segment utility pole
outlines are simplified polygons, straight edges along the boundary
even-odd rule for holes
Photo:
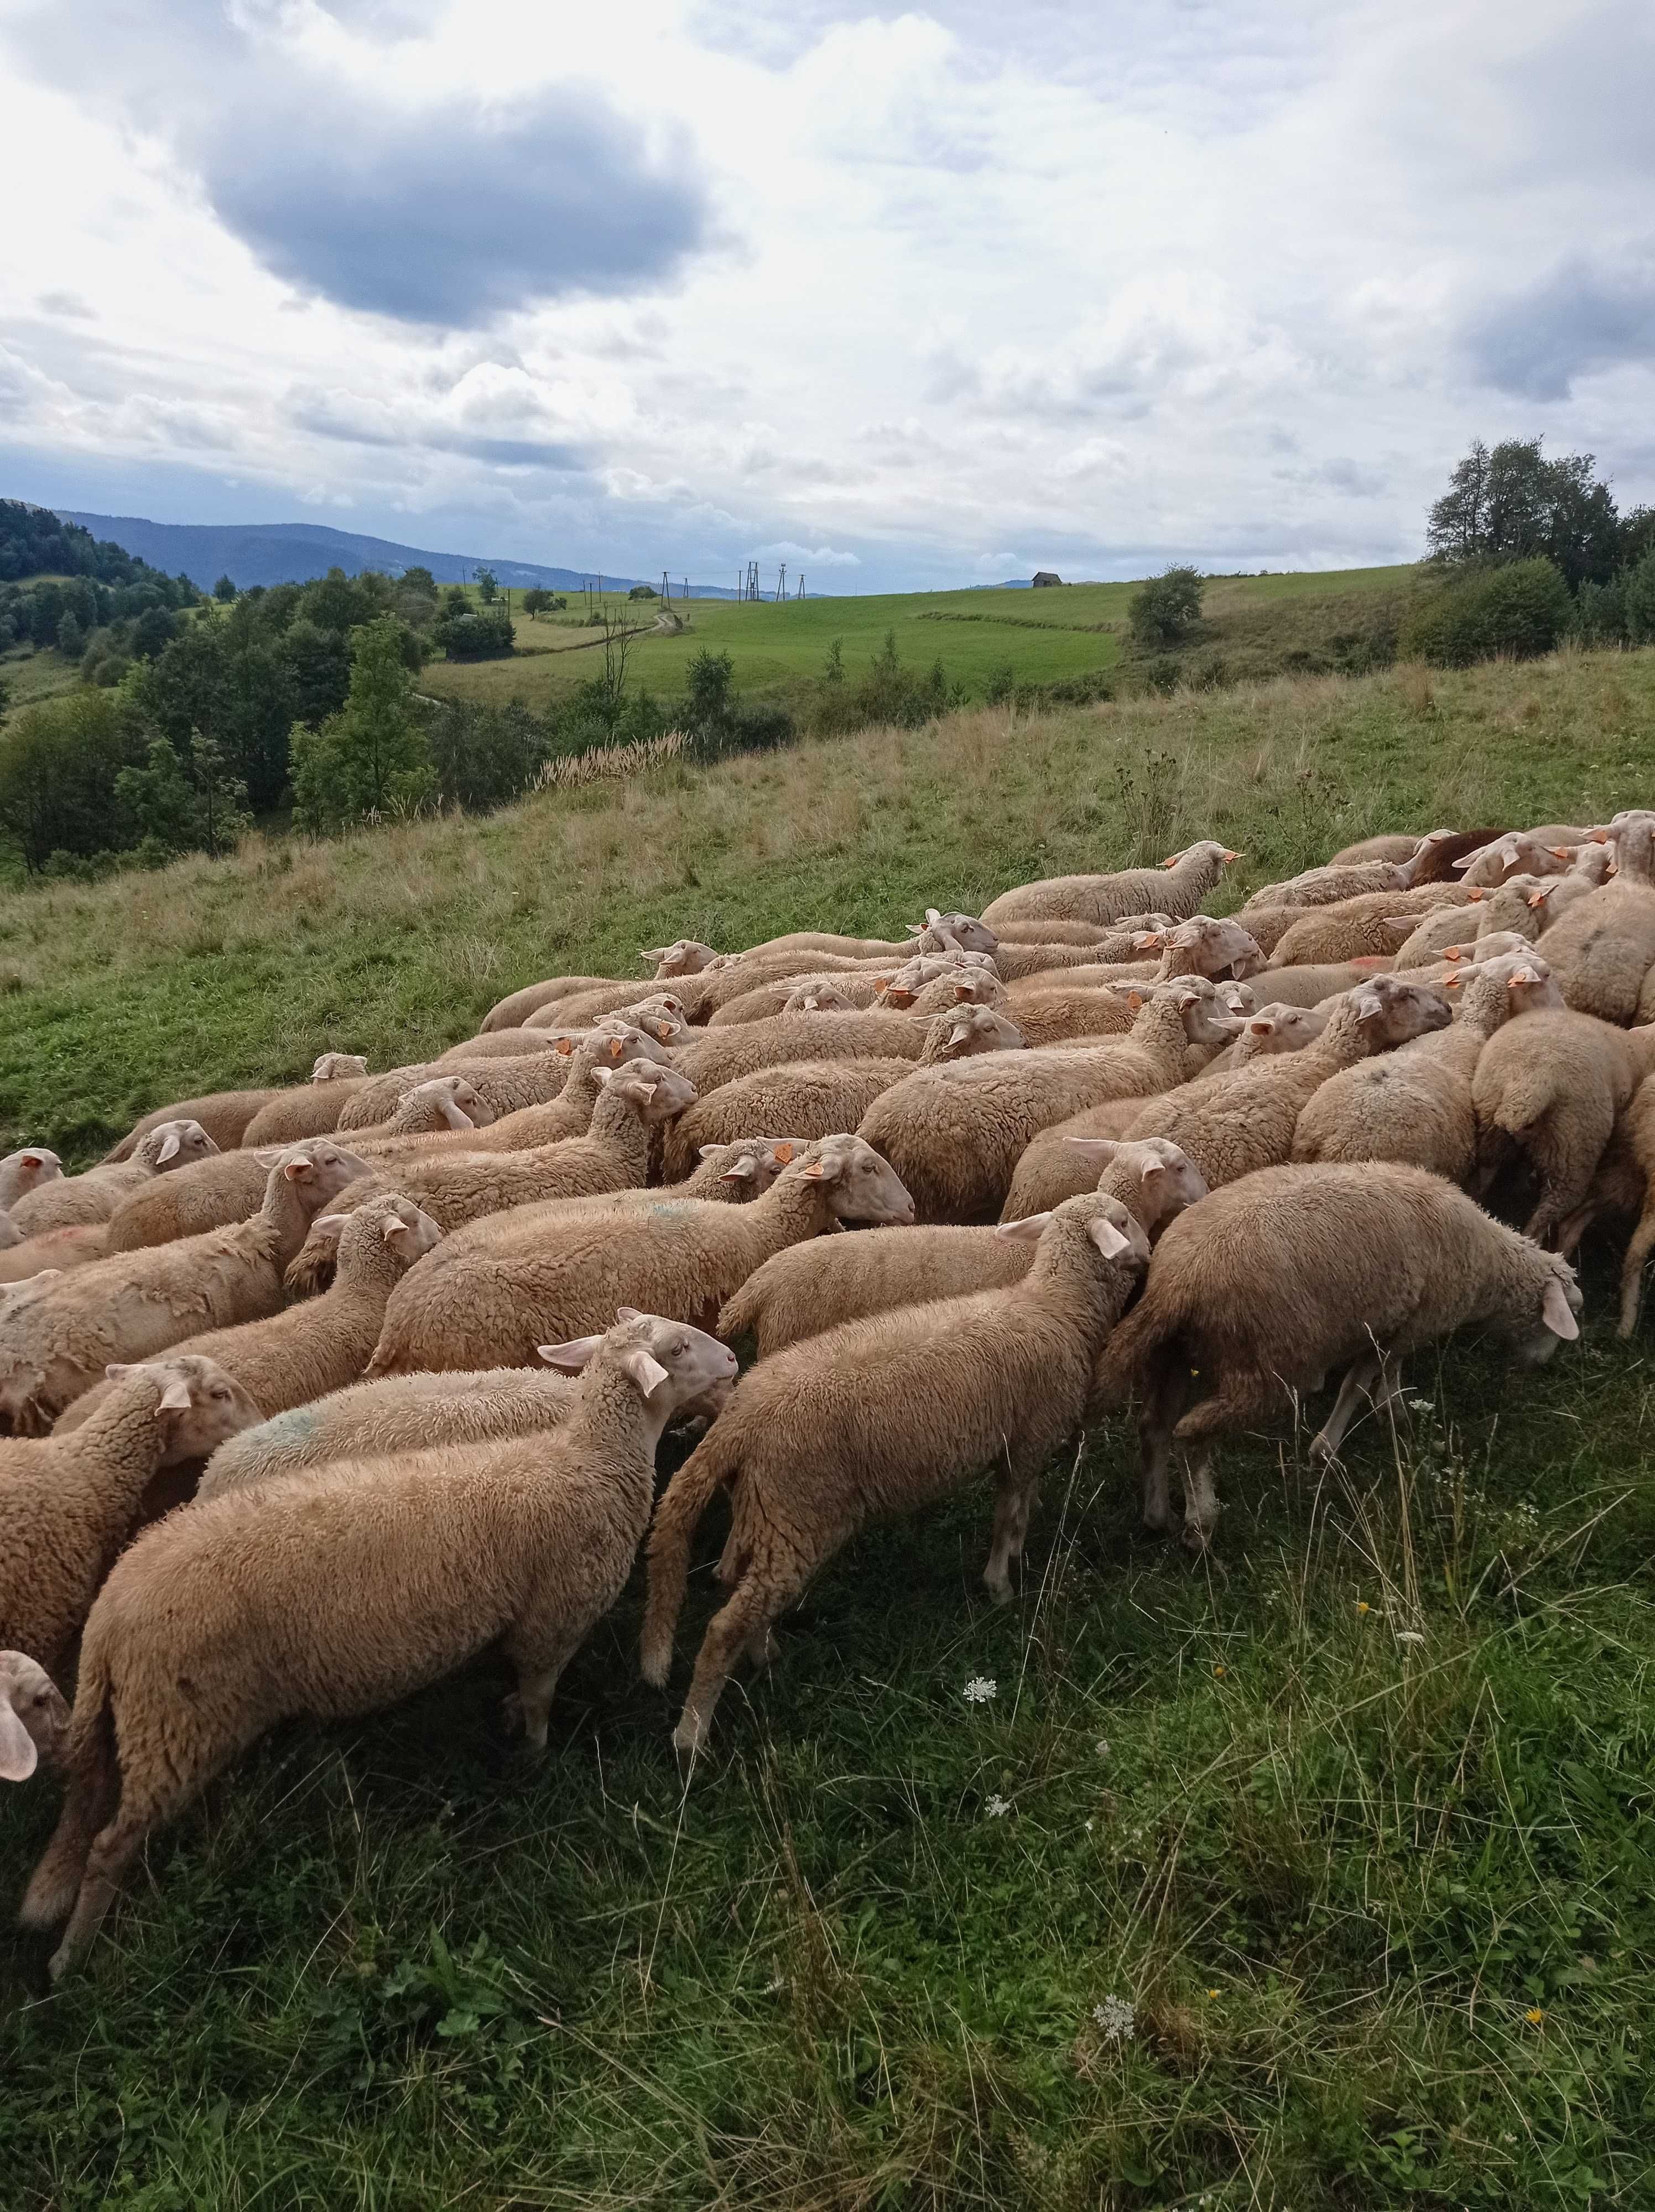
[[[784,602],[786,595],[786,562],[782,562],[779,568],[776,601],[778,605]]]

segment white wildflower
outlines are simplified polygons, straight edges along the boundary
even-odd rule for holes
[[[997,1793],[988,1800],[985,1808],[986,1815],[991,1819],[1000,1819],[1007,1815],[1012,1808],[1011,1802]]]
[[[1093,2007],[1092,2016],[1105,2042],[1132,2040],[1135,2032],[1135,2014],[1133,2003],[1111,1994]]]
[[[1422,1646],[1427,1640],[1422,1632],[1409,1630],[1400,1630],[1396,1632],[1396,1642],[1406,1646]]]
[[[1084,1824],[1085,1831],[1088,1833],[1093,1832],[1094,1826],[1094,1820],[1088,1818]]]
[[[1110,1741],[1105,1738],[1098,1738],[1094,1746],[1095,1754],[1100,1758],[1109,1757],[1110,1748]]]
[[[997,1682],[995,1679],[979,1676],[970,1679],[964,1686],[963,1696],[967,1703],[981,1705],[993,1701],[997,1696]]]
[[[1409,1409],[1419,1413],[1427,1414],[1434,1411],[1434,1401],[1418,1396],[1407,1400]]]

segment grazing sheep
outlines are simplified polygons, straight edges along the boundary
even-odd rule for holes
[[[437,1249],[394,1292],[368,1374],[527,1364],[541,1338],[576,1336],[648,1284],[651,1298],[672,1318],[714,1318],[725,1300],[771,1253],[848,1220],[894,1223],[912,1219],[912,1200],[891,1168],[861,1139],[842,1133],[806,1146],[761,1199],[736,1206],[654,1194],[654,1202],[634,1210],[596,1209],[591,1216],[546,1221],[530,1250],[504,1250],[472,1243]]]
[[[69,1786],[61,1820],[23,1902],[23,1925],[49,1927],[74,1908],[51,1972],[60,1978],[93,1936],[142,1842],[268,1729],[286,1717],[343,1718],[390,1705],[499,1642],[518,1671],[516,1707],[532,1750],[545,1751],[550,1705],[560,1672],[624,1588],[651,1510],[656,1443],[671,1414],[734,1369],[727,1349],[693,1328],[628,1312],[599,1340],[551,1348],[558,1364],[584,1368],[575,1413],[558,1431],[378,1463],[366,1479],[350,1464],[191,1506],[155,1526],[118,1565],[89,1618],[64,1759]]]
[[[1336,1405],[1311,1449],[1317,1458],[1333,1458],[1362,1397],[1384,1405],[1398,1390],[1397,1364],[1406,1353],[1470,1324],[1490,1325],[1513,1340],[1518,1358],[1536,1364],[1577,1334],[1582,1301],[1567,1264],[1497,1223],[1454,1186],[1412,1166],[1371,1163],[1271,1167],[1220,1189],[1173,1222],[1158,1245],[1141,1299],[1104,1347],[1096,1402],[1112,1408],[1135,1392],[1141,1402],[1144,1522],[1160,1530],[1169,1527],[1168,1471],[1173,1442],[1196,1449],[1185,1482],[1184,1540],[1203,1549],[1219,1515],[1210,1464],[1220,1437],[1281,1415],[1341,1366],[1347,1370]],[[1188,1407],[1197,1379],[1201,1402]]]
[[[1244,921],[1252,909],[1286,905],[1301,908],[1329,906],[1366,894],[1405,892],[1414,888],[1433,842],[1433,835],[1421,841],[1410,859],[1396,863],[1381,861],[1328,865],[1308,869],[1290,878],[1261,887],[1244,904],[1240,914]]]
[[[1158,1105],[1147,1106],[1129,1128],[1134,1138],[1161,1133],[1182,1146],[1214,1190],[1244,1175],[1287,1160],[1299,1114],[1320,1083],[1355,1061],[1449,1024],[1450,1008],[1439,991],[1378,974],[1339,1000],[1320,1037],[1299,1052],[1269,1057],[1186,1095],[1175,1091]]]
[[[40,1663],[25,1653],[0,1650],[0,1779],[15,1782],[27,1781],[42,1759],[50,1767],[60,1764],[70,1712],[60,1692]]]
[[[589,975],[552,977],[512,994],[495,1005],[481,1023],[480,1029],[484,1033],[523,1026],[530,1014],[581,991],[600,987],[611,979]]]
[[[1131,1034],[1086,1048],[997,1054],[917,1072],[875,1099],[858,1133],[888,1158],[910,1189],[922,1219],[965,1222],[996,1216],[1004,1200],[1019,1158],[1038,1132],[1107,1098],[1163,1091],[1187,1074],[1186,1051],[1193,1044],[1209,1054],[1228,1042],[1238,1026],[1234,1017],[1219,1014],[1192,981],[1163,987],[1142,1000]]]
[[[764,1130],[785,1127],[816,1139],[858,1124],[879,1094],[914,1073],[912,1060],[894,1058],[788,1060],[718,1085],[664,1133],[662,1170],[668,1180],[680,1180],[702,1147]],[[1024,1042],[1019,1029],[989,1007],[959,1006],[936,1016],[929,1024],[920,1066],[941,1065],[987,1053],[1018,1050]]]
[[[0,1158],[0,1212],[9,1212],[43,1186],[63,1177],[60,1158],[47,1147],[31,1145]]]
[[[57,1229],[106,1224],[131,1189],[142,1187],[155,1177],[215,1155],[219,1149],[199,1123],[186,1121],[161,1125],[141,1139],[128,1163],[100,1165],[73,1177],[56,1176],[16,1200],[9,1217],[21,1236],[31,1237]]]
[[[1647,1006],[1642,1003],[1644,982],[1655,962],[1655,823],[1646,816],[1610,830],[1618,872],[1614,879],[1578,900],[1545,930],[1545,950],[1567,1005],[1576,1011],[1622,1024],[1655,1018],[1655,995]]]
[[[1040,920],[1059,916],[1104,924],[1155,908],[1180,921],[1194,914],[1219,883],[1224,866],[1242,856],[1214,841],[1203,841],[1171,857],[1160,870],[1135,868],[1109,874],[1073,876],[1040,880],[1007,891],[986,907],[983,919],[996,929],[1001,921]],[[1001,962],[1002,975],[1009,972]]]
[[[1621,1275],[1618,1334],[1627,1340],[1635,1334],[1641,1304],[1643,1271],[1655,1246],[1655,1085],[1641,1083],[1616,1122],[1611,1139],[1602,1155],[1585,1200],[1560,1226],[1556,1246],[1564,1257],[1572,1257],[1585,1231],[1606,1212],[1629,1213],[1635,1223],[1623,1258]]]
[[[151,1249],[113,1254],[52,1282],[40,1297],[0,1316],[0,1418],[20,1433],[37,1432],[101,1375],[111,1359],[144,1359],[205,1328],[256,1319],[280,1310],[283,1272],[301,1247],[312,1219],[353,1176],[359,1164],[326,1138],[285,1150],[269,1172],[263,1206],[247,1220]]]
[[[1515,1148],[1538,1181],[1539,1195],[1525,1226],[1528,1236],[1542,1240],[1584,1202],[1616,1121],[1655,1062],[1655,1024],[1627,1032],[1591,1015],[1572,1012],[1536,1013],[1494,1034],[1479,1057],[1471,1085],[1477,1128],[1478,1174],[1473,1188],[1482,1194],[1491,1188]]]
[[[1003,1237],[995,1227],[933,1225],[822,1238],[789,1248],[766,1261],[727,1301],[719,1319],[718,1334],[728,1342],[751,1334],[762,1359],[800,1340],[894,1307],[935,1303],[1006,1285],[1027,1274],[1034,1253],[1027,1241]],[[1141,1143],[1084,1146],[1084,1188],[1064,1197],[1096,1190],[1124,1205],[1153,1243],[1167,1220],[1206,1194],[1206,1183],[1177,1146],[1153,1138]],[[1029,1218],[1007,1212],[1007,1222]]]
[[[105,1155],[103,1165],[128,1161],[142,1138],[163,1122],[187,1119],[201,1124],[222,1151],[228,1152],[240,1146],[247,1126],[262,1107],[285,1095],[280,1089],[230,1091],[170,1103],[155,1109],[138,1121],[116,1146]]]
[[[378,1340],[389,1294],[411,1266],[439,1242],[441,1229],[416,1203],[391,1193],[371,1201],[352,1215],[321,1214],[310,1225],[309,1237],[331,1236],[337,1255],[333,1285],[326,1295],[262,1318],[186,1338],[168,1352],[173,1359],[193,1353],[216,1363],[247,1395],[259,1420],[345,1386],[361,1376]],[[72,1402],[54,1424],[53,1435],[72,1432],[94,1416],[113,1386],[98,1382]]]
[[[1069,1200],[1055,1213],[991,1232],[1007,1239],[1037,1238],[1033,1264],[1020,1281],[965,1298],[896,1309],[814,1337],[760,1363],[741,1379],[727,1408],[670,1483],[651,1531],[641,1667],[651,1684],[666,1684],[696,1527],[716,1489],[729,1491],[732,1518],[725,1575],[733,1592],[707,1629],[674,1742],[683,1754],[703,1744],[718,1698],[739,1654],[768,1662],[774,1620],[797,1601],[820,1567],[863,1526],[927,1507],[991,1467],[996,1481],[994,1534],[984,1582],[996,1602],[1007,1599],[1045,1462],[1080,1421],[1092,1367],[1149,1255],[1144,1231],[1119,1200],[1094,1194]]]
[[[260,1418],[245,1392],[210,1359],[173,1354],[160,1362],[110,1366],[105,1402],[76,1436],[0,1443],[0,1516],[4,1555],[0,1569],[0,1643],[27,1654],[60,1682],[97,1589],[130,1534],[144,1493],[161,1467],[210,1453],[220,1442]]]
[[[528,1107],[545,1104],[560,1097],[571,1069],[575,1045],[585,1034],[616,1035],[630,1025],[620,1018],[599,1023],[596,1030],[574,1030],[546,1036],[538,1054],[441,1066],[436,1063],[393,1071],[374,1079],[344,1106],[338,1126],[339,1135],[348,1138],[382,1125],[412,1086],[435,1080],[466,1080],[488,1104],[496,1120]],[[662,1020],[655,1043],[663,1048],[682,1029]]]
[[[1170,1094],[1164,1094],[1116,1099],[1085,1109],[1038,1134],[1019,1158],[1001,1217],[1006,1222],[1054,1208],[1066,1199],[1094,1187],[1094,1156],[1070,1139],[1122,1141],[1140,1121],[1148,1121]],[[1181,1095],[1192,1095],[1257,1058],[1273,1054],[1300,1050],[1321,1035],[1331,1012],[1329,1004],[1311,1009],[1271,1005],[1244,1017],[1240,1035],[1179,1090]],[[1142,1141],[1159,1146],[1166,1140],[1153,1138]]]
[[[1299,1115],[1291,1157],[1300,1162],[1384,1160],[1411,1164],[1458,1183],[1469,1177],[1476,1160],[1476,1122],[1472,1094],[1474,1073],[1486,1042],[1508,1018],[1561,1006],[1561,995],[1543,959],[1529,951],[1468,965],[1463,986],[1458,976],[1450,977],[1448,988],[1460,988],[1462,1001],[1451,1026],[1342,1070],[1318,1087]]]

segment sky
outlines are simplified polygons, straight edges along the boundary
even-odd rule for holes
[[[1210,570],[1345,568],[1416,557],[1426,507],[1472,438],[1543,434],[1551,451],[1594,451],[1623,506],[1655,499],[1655,17],[1646,0],[940,0],[927,9],[815,0],[667,0],[623,15],[558,0],[0,0],[0,198],[12,213],[0,259],[0,495],[176,522],[314,520],[441,549],[731,585],[750,557],[820,591],[922,590],[1056,571],[1068,579],[1141,575],[1186,559]]]

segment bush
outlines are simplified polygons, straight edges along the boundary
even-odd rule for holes
[[[1202,580],[1198,570],[1190,566],[1172,565],[1161,575],[1148,581],[1129,602],[1128,618],[1132,640],[1139,648],[1148,651],[1174,644],[1183,639],[1199,621],[1202,610]]]
[[[1562,573],[1549,560],[1536,558],[1474,571],[1420,599],[1404,621],[1398,647],[1403,655],[1439,666],[1463,666],[1496,658],[1530,659],[1552,651],[1571,623],[1574,609]]]
[[[521,702],[514,699],[502,708],[465,699],[445,702],[430,714],[427,734],[438,803],[480,812],[504,805],[530,787],[554,749],[551,731]]]
[[[412,713],[411,677],[402,659],[399,621],[387,614],[354,632],[350,688],[344,707],[315,731],[296,725],[291,740],[295,825],[320,833],[364,819],[415,811],[432,796],[436,783],[427,734]]]
[[[442,647],[451,661],[471,661],[509,656],[514,649],[512,618],[503,604],[477,610],[457,608],[451,604],[446,605],[433,622],[429,634],[433,645]]]
[[[0,733],[0,826],[15,840],[30,872],[46,870],[57,853],[70,863],[88,860],[122,844],[124,823],[115,787],[121,770],[139,767],[145,757],[147,732],[127,693],[86,688],[23,710]]]

